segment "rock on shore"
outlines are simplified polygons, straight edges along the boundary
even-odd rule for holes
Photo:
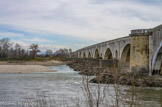
[[[137,73],[130,72],[129,68],[123,68],[118,71],[118,69],[114,67],[110,67],[106,68],[98,67],[94,65],[87,65],[89,64],[84,65],[84,64],[77,61],[69,64],[68,65],[80,74],[87,75],[95,75],[96,77],[97,78],[93,78],[90,82],[96,83],[100,82],[101,83],[110,84],[114,84],[117,80],[120,85],[132,85],[132,83],[136,86],[153,87],[162,87],[162,76],[158,75],[151,76],[147,76],[149,75],[145,73]],[[100,75],[100,80],[98,80],[98,76]],[[118,74],[115,73],[118,72]],[[116,78],[118,79],[115,79]]]
[[[107,74],[105,74],[101,76],[99,80],[97,77],[92,79],[90,82],[96,83],[101,82],[99,83],[109,84],[113,84],[117,82],[119,83],[117,84],[124,85],[130,85],[134,84],[134,86],[147,87],[162,87],[162,77],[160,76],[144,76],[140,77],[136,76],[124,75],[119,74],[121,75],[118,75],[117,79],[115,79],[115,75]]]

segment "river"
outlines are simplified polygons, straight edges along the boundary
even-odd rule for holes
[[[48,66],[52,69],[57,70],[57,72],[46,72],[40,73],[18,74],[0,74],[0,107],[37,107],[41,106],[48,107],[75,107],[78,105],[82,106],[80,107],[85,107],[87,106],[86,99],[85,90],[83,89],[82,76],[80,75],[72,69],[65,65],[60,65],[58,66]],[[162,105],[162,89],[160,88],[143,88],[139,87],[141,88],[136,88],[135,99],[138,104],[143,107],[161,107]],[[114,89],[114,85],[110,85],[100,84],[101,90],[101,98],[104,98],[103,102],[101,103],[101,107],[105,107],[114,105],[115,101],[114,96],[116,95]],[[130,100],[129,98],[131,93],[128,86],[119,86],[123,93],[129,97],[125,98],[125,97],[122,99]],[[92,84],[92,83],[88,85],[90,85],[90,89],[93,95],[93,99],[98,97],[95,97],[97,88],[99,86],[96,84]],[[128,103],[125,103],[125,106],[127,106],[131,103],[128,100]],[[93,100],[95,106],[96,103],[94,99],[94,101]],[[102,95],[107,94],[104,96]]]

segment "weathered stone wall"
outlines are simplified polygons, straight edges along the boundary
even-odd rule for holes
[[[117,60],[106,60],[96,59],[92,59],[84,58],[86,59],[83,58],[81,59],[75,59],[75,61],[77,61],[85,65],[85,66],[92,67],[116,67],[118,62]]]
[[[108,50],[106,49],[110,49],[113,59],[117,59],[120,60],[123,50],[127,44],[130,44],[130,38],[129,36],[127,37],[120,38],[113,40],[104,42],[90,46],[89,46],[85,48],[80,49],[75,52],[74,51],[74,55],[78,58],[83,58],[84,56],[84,52],[85,54],[85,58],[88,58],[89,52],[91,56],[91,58],[96,58],[95,56],[96,50],[98,50],[99,56],[100,58],[104,59],[106,51]]]
[[[135,67],[137,70],[138,71],[141,69],[146,69],[148,72],[149,66],[149,36],[145,35],[146,36],[132,36],[131,38],[131,42],[130,57],[130,68]]]

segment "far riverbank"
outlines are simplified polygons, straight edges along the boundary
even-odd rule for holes
[[[49,66],[65,65],[71,62],[70,61],[66,61],[52,60],[35,61],[34,60],[28,61],[21,60],[23,61],[17,60],[13,60],[11,61],[0,61],[0,73],[27,73],[42,72],[56,72],[56,70],[53,70],[48,67]]]
[[[38,65],[0,65],[0,75],[1,73],[4,74],[8,73],[6,74],[11,73],[11,74],[14,73],[27,73],[42,72],[56,72],[56,70],[53,70],[46,66]]]
[[[36,65],[49,66],[63,65],[68,63],[71,61],[62,61],[52,60],[49,60],[45,61],[0,61],[0,65]]]

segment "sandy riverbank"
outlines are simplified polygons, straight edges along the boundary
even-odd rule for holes
[[[39,65],[0,65],[0,73],[26,73],[41,72],[55,72],[55,70],[53,70],[45,66]]]
[[[41,62],[37,61],[9,61],[11,62],[7,61],[1,61],[0,64],[0,73],[25,73],[40,72],[55,72],[55,70],[53,70],[46,66],[53,66],[67,64],[68,62],[59,61],[53,60],[49,60],[51,61],[41,61],[43,62],[39,61]]]
[[[0,65],[37,65],[50,66],[61,65],[69,63],[66,61],[66,62],[54,60],[50,60],[48,61],[0,61]]]

